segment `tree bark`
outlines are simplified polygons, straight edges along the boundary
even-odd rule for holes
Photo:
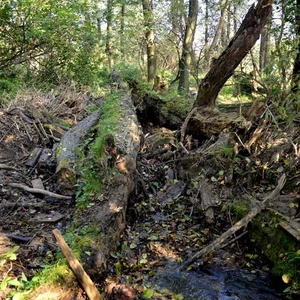
[[[105,51],[107,55],[108,61],[108,66],[111,71],[114,63],[113,61],[112,44],[112,10],[113,0],[107,0],[107,8],[106,17],[107,27],[106,46]]]
[[[124,43],[125,41],[124,37],[125,21],[125,3],[123,3],[121,4],[120,17],[121,17],[120,22],[120,51],[122,55],[122,58],[125,59],[125,47]]]
[[[193,107],[215,107],[215,101],[219,92],[225,83],[232,75],[234,71],[253,46],[258,39],[263,28],[267,21],[272,9],[272,0],[260,0],[256,6],[252,5],[245,17],[240,27],[235,36],[231,41],[227,48],[213,64],[210,70],[200,84],[197,97]]]
[[[146,40],[147,54],[147,78],[148,82],[154,82],[154,81],[156,74],[156,49],[154,39],[154,35],[153,24],[154,20],[153,7],[153,0],[143,0],[142,2],[143,8],[144,20],[146,31],[145,36]]]
[[[295,14],[296,32],[297,37],[296,37],[298,40],[297,51],[297,55],[294,64],[293,72],[292,77],[292,91],[293,93],[297,93],[299,90],[300,70],[300,0],[297,0],[296,10]]]
[[[269,35],[270,26],[269,21],[268,23],[263,29],[261,33],[260,48],[259,65],[259,69],[261,73],[263,72],[265,68],[268,63],[269,46],[270,34]],[[270,16],[269,19],[270,21]],[[271,14],[270,15],[271,17]]]
[[[211,55],[212,55],[215,48],[220,37],[220,36],[225,24],[226,11],[229,4],[230,4],[230,0],[226,0],[224,1],[226,2],[222,1],[221,6],[221,14],[220,18],[215,35],[211,44],[208,51],[209,58],[208,61],[210,64]]]
[[[192,47],[194,39],[195,32],[197,20],[198,10],[198,0],[189,0],[189,10],[188,17],[186,25],[181,58],[179,62],[179,82],[178,89],[179,93],[184,94],[189,91],[189,76],[191,63],[192,51]]]

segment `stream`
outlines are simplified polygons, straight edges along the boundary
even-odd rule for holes
[[[231,268],[215,265],[209,265],[195,271],[174,271],[174,266],[170,266],[160,270],[154,278],[155,283],[162,289],[165,288],[177,294],[182,294],[185,300],[254,300],[274,300],[285,299],[275,288],[271,276],[261,273],[252,273],[246,270],[238,269],[229,269]]]

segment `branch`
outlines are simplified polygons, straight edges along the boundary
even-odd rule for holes
[[[267,196],[266,196],[261,204],[255,207],[243,218],[235,224],[218,238],[198,252],[191,258],[184,263],[179,269],[180,271],[184,270],[197,260],[211,251],[221,248],[222,244],[231,236],[240,229],[245,226],[258,214],[263,210],[271,199],[277,198],[284,185],[286,181],[286,176],[284,173],[279,180],[278,184],[274,190]]]
[[[55,198],[64,200],[71,200],[72,198],[71,196],[67,196],[54,193],[46,190],[34,188],[31,188],[25,185],[18,183],[7,183],[9,186],[17,188],[22,189],[28,192],[33,193],[41,194]]]
[[[101,295],[96,287],[88,275],[84,270],[80,263],[75,257],[72,251],[66,243],[63,237],[58,229],[55,229],[52,231],[56,239],[58,244],[67,260],[69,265],[77,279],[80,283],[90,300],[101,300],[103,299]]]

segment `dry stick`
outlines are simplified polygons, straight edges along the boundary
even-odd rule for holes
[[[7,183],[9,186],[22,189],[28,192],[33,193],[41,194],[55,198],[65,200],[71,200],[72,198],[71,196],[67,196],[54,193],[46,190],[34,188],[31,188],[25,185],[18,183]]]
[[[7,165],[5,164],[1,164],[0,162],[0,169],[11,170],[16,171],[20,171],[18,169],[12,166]]]
[[[198,107],[196,107],[192,109],[186,118],[181,129],[181,135],[180,142],[183,143],[188,123],[198,109]]]
[[[235,224],[218,238],[210,244],[198,252],[180,267],[179,270],[182,271],[184,270],[197,260],[208,253],[213,250],[219,249],[226,240],[232,235],[244,226],[245,226],[259,213],[263,210],[269,201],[277,197],[282,189],[286,181],[286,176],[284,173],[280,178],[276,187],[269,195],[265,197],[262,203],[254,208],[243,218]]]
[[[96,287],[92,281],[72,252],[72,251],[66,243],[63,237],[58,229],[55,229],[52,231],[56,239],[58,244],[62,251],[68,262],[70,267],[86,293],[91,300],[101,300],[103,299],[101,295]]]

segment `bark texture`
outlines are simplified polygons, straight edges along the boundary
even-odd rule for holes
[[[146,30],[145,36],[146,40],[147,54],[147,71],[148,77],[147,75],[148,82],[153,82],[155,78],[156,72],[156,52],[154,39],[153,20],[154,22],[153,7],[153,1],[151,0],[143,0],[142,2],[143,6],[143,10],[145,26]]]
[[[267,21],[272,9],[272,0],[260,0],[256,6],[252,5],[245,17],[240,27],[235,36],[231,41],[227,48],[215,62],[212,65],[210,70],[200,84],[197,97],[193,107],[200,107],[204,106],[213,107],[215,106],[215,101],[219,92],[227,80],[232,76],[233,72],[255,43],[259,38],[261,32]]]
[[[300,71],[300,0],[297,0],[296,15],[295,14],[296,26],[296,32],[298,40],[297,53],[294,65],[293,72],[292,91],[294,93],[295,93],[299,91]]]
[[[189,10],[188,17],[185,30],[185,33],[181,58],[179,62],[179,84],[178,89],[180,93],[187,93],[189,90],[189,76],[191,63],[192,51],[192,47],[194,39],[195,32],[197,20],[198,10],[198,0],[189,0]]]

